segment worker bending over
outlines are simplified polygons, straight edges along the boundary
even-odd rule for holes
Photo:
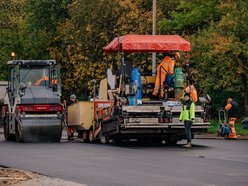
[[[196,103],[198,99],[197,91],[195,87],[191,82],[190,85],[185,88],[185,92],[190,94],[190,96],[192,99],[194,103]]]
[[[230,98],[227,101],[227,105],[225,106],[225,110],[227,110],[228,114],[227,112],[229,122],[228,122],[230,130],[230,133],[228,137],[230,139],[237,139],[237,136],[236,131],[234,125],[237,119],[238,113],[238,104]]]
[[[167,74],[171,75],[174,74],[175,59],[180,58],[180,54],[177,52],[176,51],[174,57],[171,57],[167,55],[162,61],[157,68],[157,73],[153,95],[155,96],[159,95],[158,94],[160,88],[160,93],[159,97],[164,97],[164,83],[166,79]]]

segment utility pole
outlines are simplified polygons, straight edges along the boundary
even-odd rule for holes
[[[156,20],[157,4],[157,0],[153,0],[153,27],[152,34],[155,35],[156,35]],[[152,54],[152,76],[156,76],[156,54],[154,51]]]

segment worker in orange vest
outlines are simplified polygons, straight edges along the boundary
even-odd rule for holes
[[[45,82],[49,80],[49,77],[47,76],[43,76],[43,77],[35,82],[35,86],[39,86],[43,83],[41,82]]]
[[[195,103],[199,100],[198,99],[197,91],[195,87],[191,82],[190,85],[185,88],[185,92],[190,94],[190,96],[194,103]]]
[[[225,106],[225,110],[227,110],[228,114],[227,113],[228,117],[229,122],[228,122],[230,130],[230,133],[228,137],[230,139],[237,139],[237,136],[236,131],[234,125],[237,119],[238,113],[238,104],[230,98],[227,101],[227,105]]]
[[[180,56],[179,52],[175,52],[175,57],[171,57],[167,55],[162,61],[159,65],[157,69],[157,73],[153,95],[155,96],[159,95],[158,94],[160,88],[160,97],[164,97],[164,83],[166,79],[167,74],[171,75],[174,74],[175,59],[180,58]]]

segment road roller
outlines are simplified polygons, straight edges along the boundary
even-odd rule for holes
[[[63,107],[61,103],[61,84],[59,67],[55,60],[12,60],[7,62],[8,68],[9,69],[8,82],[6,89],[6,94],[4,98],[4,104],[2,107],[2,115],[4,131],[5,140],[15,140],[18,142],[58,142],[61,140],[62,132],[62,120]]]

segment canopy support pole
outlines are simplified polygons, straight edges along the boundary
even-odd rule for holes
[[[156,35],[156,14],[157,4],[157,0],[153,0],[153,33],[151,34]],[[156,53],[153,52],[152,55],[152,76],[156,76]]]

